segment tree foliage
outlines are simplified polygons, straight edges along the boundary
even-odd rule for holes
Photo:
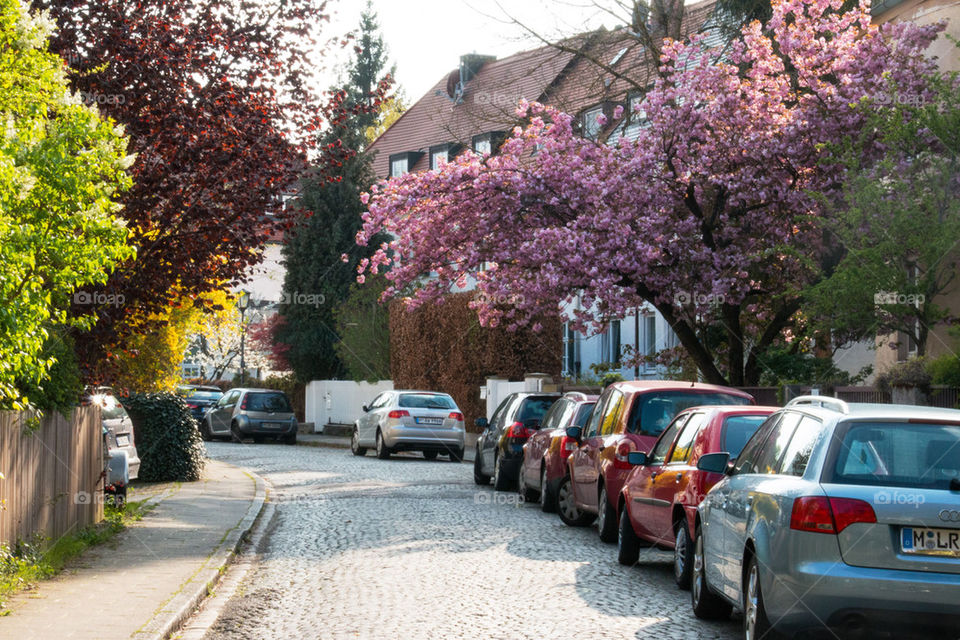
[[[715,61],[699,39],[664,43],[660,77],[639,106],[649,121],[634,142],[622,136],[614,147],[576,136],[571,116],[537,104],[520,104],[518,116],[528,119],[492,158],[467,152],[438,170],[394,178],[371,190],[361,243],[370,244],[373,234],[386,231],[396,238],[358,266],[362,275],[390,267],[388,296],[401,296],[412,286],[411,305],[440,297],[475,276],[482,295],[472,304],[485,326],[522,327],[536,316],[556,314],[560,303],[580,294],[583,303],[572,319],[582,326],[600,317],[621,317],[646,302],[660,311],[707,382],[755,385],[761,372],[760,358],[797,319],[803,291],[836,257],[822,235],[823,204],[811,191],[838,198],[836,185],[842,183],[842,164],[829,161],[825,145],[866,130],[861,103],[889,95],[891,80],[902,91],[920,93],[933,64],[922,54],[941,28],[906,24],[871,26],[868,6],[843,13],[837,0],[790,0],[778,3],[768,24],[750,23],[730,48],[728,60]],[[883,154],[876,137],[862,148],[868,161]]]
[[[138,479],[148,482],[192,481],[201,480],[205,459],[205,449],[196,423],[183,397],[173,393],[136,393],[121,399],[133,423],[138,454],[141,460]]]
[[[122,129],[104,118],[69,91],[60,58],[46,50],[52,26],[44,19],[30,15],[21,0],[0,0],[0,223],[0,407],[21,408],[45,392],[52,368],[63,354],[56,342],[68,320],[67,311],[72,300],[88,300],[89,291],[76,291],[103,281],[118,262],[132,258],[125,225],[117,217],[117,200],[131,184],[126,171],[133,159],[128,157]],[[80,305],[74,325],[90,326],[89,307]]]
[[[373,277],[374,281],[364,285],[352,284],[346,299],[334,312],[335,328],[341,339],[334,346],[337,356],[344,365],[345,377],[352,380],[373,382],[390,379],[390,352],[389,311],[380,305],[379,300],[388,283],[383,275]]]

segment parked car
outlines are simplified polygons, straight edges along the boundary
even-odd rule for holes
[[[131,419],[123,406],[109,387],[87,388],[81,401],[82,405],[97,405],[100,409],[105,452],[105,469],[104,488],[106,494],[114,496],[120,501],[125,501],[129,482],[138,478],[140,462],[135,444],[135,436]]]
[[[568,435],[578,443],[568,460],[568,472],[558,487],[558,509],[561,519],[570,526],[584,526],[596,519],[601,540],[615,542],[618,534],[617,500],[627,475],[632,468],[627,456],[634,451],[649,451],[661,433],[679,412],[690,407],[702,405],[740,405],[755,404],[751,395],[728,387],[678,381],[628,381],[615,383],[606,388],[597,403],[585,428],[574,427],[568,428]]]
[[[573,426],[584,426],[596,402],[598,396],[585,394],[580,392],[570,392],[554,402],[543,418],[540,429],[535,432],[523,446],[523,450],[519,480],[519,490],[526,502],[539,498],[543,512],[553,513],[557,508],[557,491],[559,484],[566,472],[566,459],[576,446],[575,441],[566,435],[566,428]]]
[[[561,394],[557,393],[517,392],[508,395],[500,404],[489,421],[485,418],[478,418],[476,424],[482,431],[477,441],[474,468],[474,480],[477,485],[488,485],[492,476],[495,490],[501,491],[517,489],[524,442],[540,427],[543,417]]]
[[[199,385],[182,385],[177,387],[177,392],[184,397],[193,417],[197,420],[198,424],[200,424],[208,410],[225,394],[219,387]]]
[[[229,438],[236,442],[241,442],[244,437],[251,437],[258,443],[268,438],[278,440],[288,444],[295,444],[297,439],[298,423],[290,402],[285,393],[279,390],[252,388],[234,388],[225,393],[206,413],[201,424],[201,435],[206,440],[217,438]]]
[[[692,602],[695,614],[702,618],[726,616],[734,606],[744,611],[744,638],[752,639],[811,631],[832,637],[960,637],[960,433],[960,411],[902,405],[848,404],[835,399],[813,396],[795,399],[771,417],[757,430],[731,468],[727,452],[703,455],[697,464],[700,471],[725,473],[699,507],[696,521]]]
[[[434,459],[441,453],[448,456],[451,461],[459,462],[463,460],[465,441],[464,416],[451,396],[447,394],[428,391],[402,390],[384,392],[377,396],[370,405],[363,407],[363,414],[355,423],[351,444],[353,455],[364,456],[368,447],[373,447],[378,458],[387,460],[394,451],[421,451],[426,459]]]
[[[705,472],[695,468],[701,455],[723,451],[735,458],[756,430],[778,408],[755,406],[702,406],[682,411],[661,435],[649,453],[637,451],[629,454],[628,460],[634,467],[627,477],[618,501],[619,534],[618,539],[618,559],[621,564],[632,565],[637,562],[641,545],[646,543],[674,551],[674,576],[679,588],[689,589],[693,554],[692,533],[694,527],[697,507],[711,487],[722,478],[720,474]]]

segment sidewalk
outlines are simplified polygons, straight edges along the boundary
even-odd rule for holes
[[[243,534],[251,528],[265,501],[265,482],[232,465],[208,460],[203,481],[164,485],[165,490],[149,500],[158,501],[155,508],[111,542],[89,550],[58,576],[9,601],[10,616],[0,617],[0,638],[51,640],[63,638],[87,640],[160,640],[180,625],[219,577],[221,568],[228,563]],[[133,501],[152,491],[148,485],[140,496],[130,495]]]

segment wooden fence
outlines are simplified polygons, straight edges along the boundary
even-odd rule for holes
[[[13,412],[0,413],[0,471],[5,476],[0,483],[0,543],[11,545],[20,540],[28,541],[38,534],[52,542],[69,533],[103,520],[102,484],[99,477],[103,468],[102,431],[98,407],[80,407],[68,421],[58,414],[52,414],[41,421],[37,429],[26,429],[24,414]]]

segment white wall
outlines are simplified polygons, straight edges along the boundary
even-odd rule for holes
[[[265,247],[261,262],[251,268],[247,273],[248,281],[237,289],[245,289],[250,292],[251,299],[261,305],[277,303],[281,300],[284,278],[286,272],[282,254],[282,244],[275,242],[270,242]]]
[[[363,382],[322,380],[311,382],[307,385],[305,399],[305,421],[314,425],[314,432],[320,433],[326,424],[352,424],[362,412],[362,406],[367,405],[381,392],[394,389],[393,382],[389,380],[372,383]]]
[[[486,417],[489,419],[503,400],[511,393],[528,391],[533,392],[542,391],[543,383],[551,378],[541,374],[530,374],[522,381],[511,381],[500,378],[487,378],[485,387],[486,401]]]

